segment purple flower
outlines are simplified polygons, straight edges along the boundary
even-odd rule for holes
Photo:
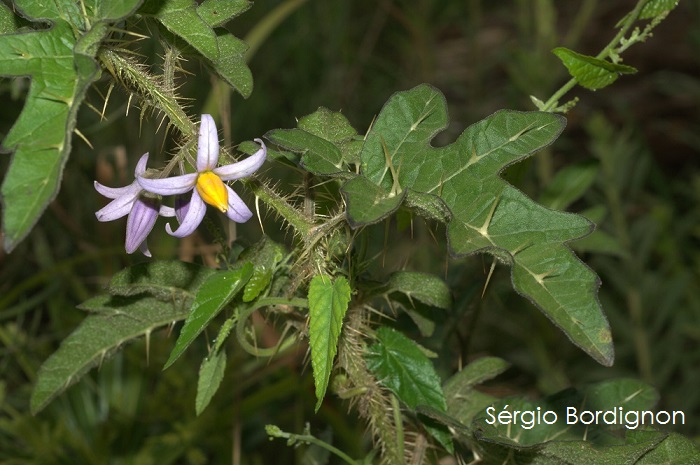
[[[197,172],[163,179],[155,179],[143,177],[143,172],[136,177],[142,188],[151,193],[162,195],[178,195],[192,191],[189,200],[176,201],[176,213],[181,224],[177,230],[173,231],[168,223],[166,227],[167,233],[177,237],[184,237],[194,232],[204,217],[207,203],[217,208],[233,221],[243,223],[252,218],[252,213],[239,196],[224,182],[247,177],[256,171],[266,159],[266,147],[261,139],[254,139],[262,146],[255,154],[239,162],[217,167],[219,155],[219,144],[216,126],[211,115],[203,114],[200,124],[196,165]]]
[[[136,179],[132,184],[119,188],[112,188],[104,186],[96,181],[94,183],[95,189],[104,196],[113,199],[109,204],[96,212],[97,219],[102,222],[113,221],[128,214],[125,245],[126,252],[130,254],[139,248],[146,257],[152,257],[147,245],[146,238],[152,229],[159,214],[163,216],[171,217],[175,215],[174,209],[160,205],[160,198],[144,191]],[[145,173],[148,157],[148,152],[140,158],[135,170],[135,176],[139,176]]]

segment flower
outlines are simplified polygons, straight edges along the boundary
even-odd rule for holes
[[[132,184],[119,188],[109,188],[96,181],[94,183],[95,189],[101,194],[113,200],[107,205],[95,213],[98,221],[105,222],[115,220],[128,214],[126,232],[125,249],[127,253],[131,254],[138,248],[146,257],[151,257],[146,240],[154,225],[158,215],[170,217],[175,216],[175,212],[173,208],[160,205],[160,198],[144,191],[136,179]],[[145,173],[149,153],[145,153],[140,159],[135,169],[135,176],[137,177]]]
[[[203,114],[200,124],[196,165],[197,172],[168,178],[158,179],[143,177],[143,172],[137,176],[138,183],[147,191],[161,195],[177,195],[192,191],[189,200],[176,201],[176,214],[181,225],[173,232],[169,224],[165,225],[167,232],[175,237],[184,237],[193,233],[201,222],[206,212],[206,204],[210,204],[218,209],[234,222],[243,223],[252,218],[252,213],[239,196],[223,182],[248,177],[262,165],[266,157],[266,146],[260,138],[254,140],[262,146],[255,154],[239,162],[217,167],[219,155],[219,144],[216,126],[211,115]]]

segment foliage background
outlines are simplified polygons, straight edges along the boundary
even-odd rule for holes
[[[497,267],[482,297],[491,261],[481,256],[448,260],[440,226],[419,222],[401,231],[391,224],[391,242],[384,254],[384,224],[374,226],[371,247],[381,256],[386,275],[398,268],[432,272],[446,277],[455,296],[455,308],[445,315],[428,347],[441,355],[436,364],[444,379],[475,356],[496,355],[515,366],[485,388],[496,394],[527,393],[537,398],[571,385],[618,377],[635,377],[651,383],[660,393],[659,409],[686,411],[687,424],[675,429],[694,438],[700,436],[700,248],[700,174],[697,158],[700,147],[700,3],[686,0],[655,31],[653,39],[626,52],[624,62],[640,70],[597,92],[575,89],[580,102],[567,116],[569,125],[551,149],[507,170],[506,178],[530,196],[546,204],[555,174],[565,167],[580,167],[569,183],[589,172],[590,182],[568,210],[588,213],[602,233],[573,245],[603,280],[599,296],[612,327],[616,353],[615,366],[603,368],[574,346],[539,311],[512,291],[507,267]],[[347,414],[348,406],[331,395],[315,417],[313,384],[303,348],[286,358],[256,361],[231,347],[224,385],[204,414],[195,417],[196,369],[207,348],[195,345],[170,370],[160,372],[175,339],[164,331],[129,347],[71,389],[37,417],[28,415],[28,400],[38,367],[84,316],[75,306],[100,290],[117,270],[145,259],[123,253],[124,222],[97,223],[93,213],[104,204],[91,185],[94,179],[108,185],[127,185],[137,158],[146,151],[157,154],[174,148],[156,118],[141,119],[133,105],[125,118],[128,96],[114,92],[103,120],[86,106],[79,113],[78,128],[94,144],[94,150],[77,137],[60,194],[29,237],[9,256],[0,251],[0,402],[0,459],[12,463],[220,463],[241,456],[244,463],[289,462],[298,453],[280,441],[269,444],[262,426],[272,422],[289,431],[301,431],[309,418],[315,430],[332,427],[336,446],[357,457],[369,444],[361,439],[363,427]],[[249,60],[256,86],[250,99],[220,94],[220,86],[196,62],[184,63],[189,74],[180,76],[181,94],[192,99],[190,113],[213,112],[222,123],[226,144],[258,137],[273,128],[295,126],[295,120],[323,106],[340,111],[362,132],[392,93],[429,81],[446,95],[452,124],[436,141],[449,143],[468,125],[502,108],[531,109],[530,94],[546,99],[568,76],[551,49],[561,45],[593,55],[610,39],[616,21],[634,5],[634,1],[478,1],[396,0],[323,2],[307,0],[273,30]],[[207,261],[215,256],[206,231],[178,243],[158,225],[150,241],[153,256]],[[0,138],[5,135],[21,109],[29,81],[1,79]],[[240,38],[283,1],[258,0],[251,10],[227,25]],[[291,239],[274,218],[265,218],[265,232],[280,241]],[[107,89],[101,82],[88,92],[88,102],[101,109]],[[274,169],[266,174],[282,184],[301,182],[296,174]],[[255,240],[261,228],[253,221],[238,228],[237,235]],[[143,41],[140,51],[158,62],[157,41]],[[9,156],[0,156],[0,172],[6,172]],[[269,341],[278,335],[272,327],[267,327]]]

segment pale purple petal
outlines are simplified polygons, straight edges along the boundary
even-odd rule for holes
[[[125,248],[127,253],[131,254],[139,248],[153,228],[157,218],[159,209],[158,201],[154,199],[142,198],[138,198],[134,203],[133,207],[127,219]]]
[[[204,113],[201,117],[198,142],[198,150],[196,164],[198,173],[213,169],[218,164],[219,150],[219,143],[216,125],[211,115]]]
[[[112,221],[127,215],[132,209],[133,205],[141,190],[137,183],[133,183],[126,192],[126,193],[116,198],[95,213],[97,220],[101,222],[105,222]]]
[[[151,258],[152,256],[147,244],[147,240],[144,240],[139,247],[139,250],[147,257]]]
[[[159,211],[159,215],[165,217],[175,217],[176,213],[174,208],[166,206],[161,206]]]
[[[159,179],[146,178],[141,176],[137,176],[138,182],[144,190],[155,194],[166,195],[172,195],[181,194],[193,189],[196,184],[198,173],[192,173],[184,175]]]
[[[186,214],[178,230],[172,231],[170,224],[166,224],[166,231],[171,235],[177,237],[184,237],[193,233],[202,221],[206,212],[206,205],[200,196],[196,189],[192,193],[192,194]]]
[[[226,213],[226,216],[233,221],[239,223],[245,223],[251,218],[253,214],[252,212],[238,195],[228,186],[226,186],[228,193],[228,209]]]
[[[96,181],[94,181],[94,186],[97,191],[104,196],[111,199],[116,199],[122,196],[132,194],[141,190],[140,186],[136,185],[133,183],[127,186],[122,187],[118,188],[111,188],[103,185]]]
[[[144,174],[146,170],[147,163],[149,155],[148,151],[140,158],[136,166],[135,171],[135,176],[140,176]]]
[[[264,143],[261,139],[255,139],[262,147],[261,149],[249,157],[241,161],[219,167],[213,170],[214,173],[219,176],[222,180],[227,181],[243,178],[249,176],[260,168],[266,159],[266,147]]]
[[[179,223],[181,224],[186,216],[189,208],[189,204],[192,196],[191,194],[189,195],[180,195],[176,196],[175,201],[175,214]]]

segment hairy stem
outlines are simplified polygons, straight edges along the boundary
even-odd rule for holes
[[[349,385],[343,387],[343,393],[355,392],[359,394],[351,399],[352,404],[357,406],[358,413],[366,422],[372,435],[374,444],[381,450],[381,464],[398,464],[405,463],[405,458],[403,454],[403,444],[397,445],[398,432],[391,412],[395,410],[390,399],[391,394],[384,391],[376,379],[368,369],[362,356],[367,352],[363,336],[367,332],[365,310],[361,307],[353,307],[348,310],[345,323],[338,347],[338,366],[346,372]]]
[[[186,137],[192,137],[196,132],[196,125],[191,121],[182,108],[173,92],[165,90],[162,82],[147,72],[141,64],[134,62],[128,58],[108,48],[102,48],[98,53],[98,58],[102,64],[127,90],[136,94],[149,104],[165,114],[173,125]]]

